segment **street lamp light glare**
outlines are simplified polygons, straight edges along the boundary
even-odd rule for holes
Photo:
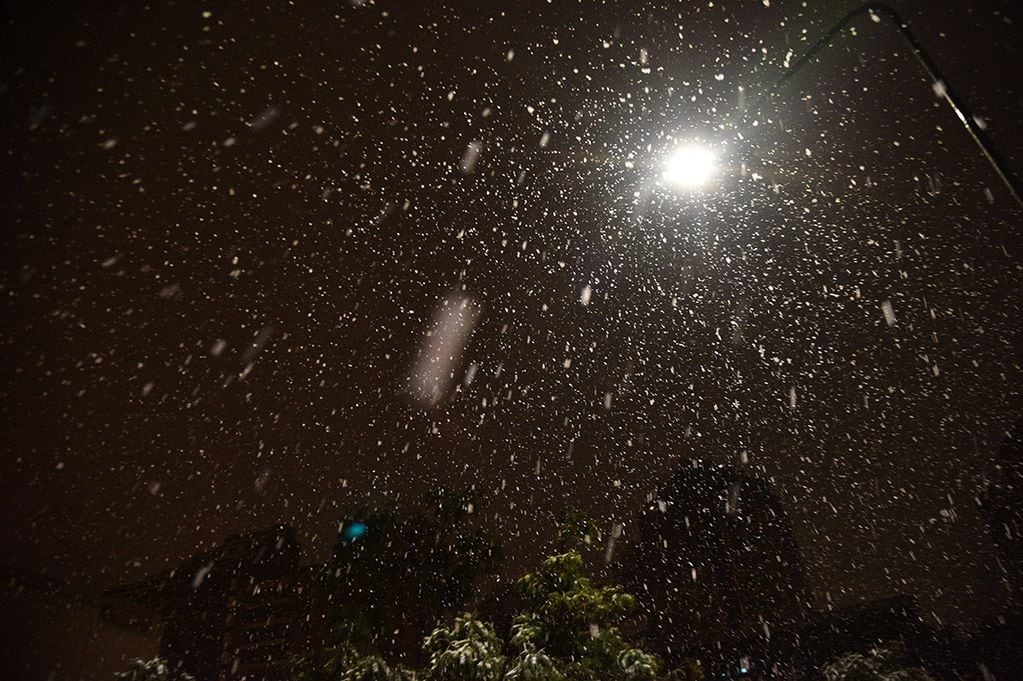
[[[663,179],[669,184],[685,188],[694,189],[703,186],[713,174],[716,166],[716,159],[714,153],[708,148],[697,146],[688,146],[677,149],[668,160],[663,173]]]

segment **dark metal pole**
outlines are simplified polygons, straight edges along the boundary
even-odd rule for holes
[[[855,19],[867,13],[887,18],[897,29],[900,35],[908,44],[919,63],[935,83],[940,83],[942,97],[951,108],[983,155],[994,169],[1019,206],[1023,209],[1023,189],[1018,178],[961,98],[944,77],[935,63],[897,12],[887,4],[870,2],[852,10],[830,29],[774,83],[757,103],[757,108],[775,94],[824,48],[830,45],[838,34]]]

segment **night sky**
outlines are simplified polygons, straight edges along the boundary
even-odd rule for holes
[[[696,459],[740,465],[771,482],[791,517],[817,608],[908,592],[935,623],[969,626],[1005,606],[1007,592],[977,504],[999,445],[1020,414],[1020,211],[890,26],[864,17],[770,101],[759,105],[761,93],[851,6],[828,2],[519,2],[162,3],[121,9],[110,3],[36,3],[6,12],[0,68],[4,237],[0,499],[2,563],[91,594],[162,570],[236,532],[286,522],[297,528],[308,562],[329,556],[339,518],[359,506],[413,506],[430,488],[477,486],[484,523],[510,547],[509,573],[526,567],[549,546],[558,514],[579,507],[604,523],[626,522],[674,469]],[[1016,169],[1023,168],[1021,10],[1016,2],[897,2],[897,6]],[[435,405],[416,400],[416,368],[446,301],[466,300],[475,324]],[[714,149],[720,166],[710,185],[695,191],[664,186],[661,166],[674,147],[692,140]]]

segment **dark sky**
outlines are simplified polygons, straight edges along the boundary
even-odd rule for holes
[[[358,505],[411,502],[432,486],[478,486],[487,523],[510,542],[523,564],[543,547],[561,510],[579,506],[606,521],[626,519],[674,468],[694,458],[748,465],[775,485],[791,516],[818,606],[907,591],[940,620],[970,622],[1005,604],[995,554],[974,502],[1006,430],[1019,416],[1019,212],[890,28],[866,17],[756,115],[748,111],[766,87],[848,8],[844,3],[548,3],[510,3],[162,3],[122,9],[110,3],[33,3],[4,18],[0,78],[4,235],[1,413],[4,433],[0,502],[2,561],[92,592],[160,570],[234,532],[287,521],[297,527],[310,561],[328,553],[339,516]],[[896,4],[1015,167],[1023,167],[1021,10],[1014,2],[919,2]],[[408,399],[409,377],[440,300],[469,295],[480,317],[456,372],[475,377],[429,410]],[[662,187],[660,162],[677,142],[698,138],[719,152],[715,185],[693,194]]]

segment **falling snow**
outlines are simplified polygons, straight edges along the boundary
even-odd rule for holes
[[[101,620],[99,602],[112,588],[172,581],[197,600],[230,579],[214,558],[247,532],[290,527],[303,570],[328,564],[355,514],[384,511],[426,522],[432,498],[453,490],[474,500],[441,511],[471,515],[474,531],[501,540],[500,563],[456,608],[486,607],[557,545],[557,527],[572,512],[592,518],[600,530],[589,546],[594,574],[624,581],[646,613],[635,620],[677,665],[723,646],[742,656],[800,639],[801,632],[896,603],[921,638],[961,641],[1019,616],[1018,440],[1009,438],[1021,412],[1019,209],[962,124],[1013,145],[1019,81],[988,73],[955,44],[984,29],[982,64],[1015,60],[1018,11],[899,6],[948,70],[948,82],[928,75],[881,8],[856,16],[815,59],[799,60],[838,18],[809,3],[528,3],[522,6],[352,0],[306,7],[228,3],[203,10],[161,4],[84,19],[84,9],[37,21],[53,30],[17,38],[19,52],[0,78],[7,125],[9,276],[5,278],[4,467],[5,581],[42,590],[103,636],[129,620]],[[425,541],[433,558],[475,536],[460,529]],[[949,107],[957,85],[985,118],[958,117]],[[411,625],[387,633],[392,643],[423,638]],[[138,640],[157,635],[135,623]]]

